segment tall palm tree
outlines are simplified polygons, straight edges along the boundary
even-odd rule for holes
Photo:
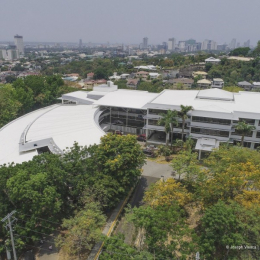
[[[182,120],[182,141],[184,137],[184,131],[185,121],[188,117],[187,115],[189,111],[193,110],[193,107],[191,106],[187,106],[181,105],[180,108],[181,106],[181,111],[180,109],[179,114]]]
[[[173,133],[173,126],[177,126],[178,124],[178,119],[177,121],[178,113],[176,110],[172,111],[173,110],[168,110],[167,113],[163,114],[160,114],[161,118],[159,119],[157,124],[159,125],[163,125],[165,129],[166,137],[166,144],[168,147],[168,137],[170,131],[172,135]],[[171,139],[171,144],[172,142],[172,137]]]
[[[244,121],[239,121],[236,127],[234,128],[238,131],[237,132],[241,134],[241,146],[243,147],[244,142],[244,138],[246,134],[250,134],[254,129],[255,131],[255,126],[248,124]]]

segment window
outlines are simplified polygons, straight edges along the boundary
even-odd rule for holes
[[[149,109],[149,114],[153,114],[157,115],[161,114],[165,114],[168,112],[164,110],[153,109]]]
[[[207,123],[212,124],[231,125],[229,124],[231,124],[231,120],[224,119],[214,118],[204,117],[192,116],[192,121],[195,122]]]
[[[232,133],[232,135],[236,135],[241,136],[241,132],[235,129],[235,132]],[[252,137],[253,133],[253,131],[249,132],[251,133],[245,134],[245,136],[250,137]]]
[[[148,121],[148,125],[158,125],[158,120],[154,120],[150,119]]]
[[[251,147],[251,142],[244,142],[243,146],[249,148]]]
[[[241,121],[245,121],[247,124],[254,125],[255,123],[255,119],[251,119],[241,118],[239,119],[240,123]]]
[[[256,137],[256,138],[260,138],[260,132],[257,132]]]
[[[256,148],[260,147],[260,143],[255,143],[254,145],[254,149],[258,149]]]
[[[207,135],[218,136],[225,137],[229,137],[229,133],[228,131],[224,131],[211,129],[198,128],[192,127],[191,129],[191,133],[202,134]]]

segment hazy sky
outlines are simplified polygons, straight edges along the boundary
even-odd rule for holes
[[[229,42],[235,37],[240,44],[249,39],[253,45],[260,39],[260,0],[145,0],[32,0],[0,0],[0,41],[12,41],[15,34],[23,35],[25,41],[77,42],[81,38],[85,42],[136,43],[141,43],[143,37],[147,36],[150,44],[157,44],[167,40],[171,37],[177,38],[178,41],[193,38],[200,42],[206,39],[211,39],[220,43]]]

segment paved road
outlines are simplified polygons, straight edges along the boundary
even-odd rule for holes
[[[132,208],[133,207],[138,207],[142,205],[142,200],[145,192],[149,186],[159,180],[159,178],[146,176],[142,176],[129,202]],[[119,222],[115,231],[115,234],[122,233],[125,235],[125,243],[130,244],[132,243],[133,237],[135,230],[135,228],[133,224],[128,222],[125,220],[125,216],[122,216],[122,217]]]
[[[164,177],[164,179],[167,179],[173,176],[170,174],[172,173],[172,169],[170,165],[168,164],[163,164],[157,163],[153,161],[146,160],[146,164],[143,167],[143,171],[142,176],[146,176],[158,178],[161,178],[162,174]]]

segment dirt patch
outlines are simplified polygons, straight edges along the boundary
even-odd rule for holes
[[[202,215],[201,210],[201,206],[196,203],[190,203],[185,206],[185,210],[186,210],[189,216],[187,220],[187,224],[188,224],[190,229],[193,229],[197,227],[200,219],[201,219]]]

